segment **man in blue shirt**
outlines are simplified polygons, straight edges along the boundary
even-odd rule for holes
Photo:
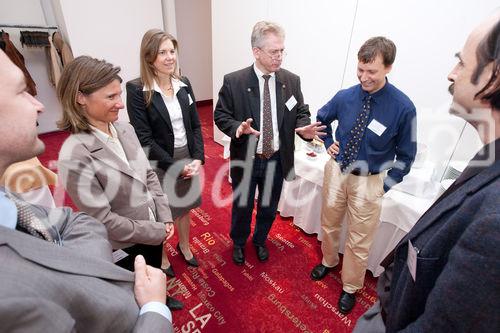
[[[111,248],[104,225],[86,214],[74,213],[68,208],[49,209],[29,204],[0,186],[0,294],[2,298],[0,305],[0,332],[26,331],[49,332],[173,332],[171,313],[165,304],[166,296],[166,277],[162,271],[147,265],[142,256],[137,256],[135,262],[135,274],[113,264]],[[22,72],[0,50],[0,132],[2,136],[0,143],[0,177],[11,164],[31,158],[42,153],[45,147],[43,143],[37,136],[36,124],[37,114],[43,110],[43,105],[27,92],[26,83]]]
[[[397,49],[392,41],[383,37],[374,37],[365,42],[358,52],[358,63],[357,74],[360,84],[338,92],[329,102],[318,111],[317,120],[327,126],[325,144],[332,159],[325,165],[323,189],[323,201],[321,219],[323,237],[322,244],[323,260],[311,271],[311,278],[315,280],[322,279],[339,261],[338,251],[342,220],[346,212],[348,219],[348,231],[341,273],[343,288],[338,304],[339,310],[343,313],[349,313],[355,305],[355,292],[363,287],[365,273],[369,250],[379,222],[382,196],[394,185],[400,182],[410,169],[416,155],[416,108],[407,96],[387,81],[386,75],[391,71]],[[339,143],[339,154],[335,154],[336,147],[333,143],[331,123],[337,119],[338,125],[335,136]]]

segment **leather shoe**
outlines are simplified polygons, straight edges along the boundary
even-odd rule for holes
[[[343,314],[348,314],[353,308],[355,304],[355,293],[348,293],[344,291],[342,291],[338,303],[338,307],[339,311]]]
[[[310,277],[311,275],[311,279],[315,280],[319,280],[323,279],[332,268],[330,267],[324,266],[324,265],[320,263],[321,264],[316,265],[311,272]]]
[[[263,262],[267,260],[269,258],[269,254],[268,250],[265,246],[261,246],[257,245],[255,246],[257,255],[259,261]]]
[[[233,246],[233,253],[232,258],[234,263],[238,265],[243,265],[245,261],[244,251],[242,247]]]
[[[199,267],[199,264],[194,256],[190,259],[188,261],[184,255],[180,247],[180,245],[178,242],[177,247],[178,251],[181,253],[186,263],[191,266],[195,267]]]
[[[167,296],[166,304],[169,309],[174,311],[183,309],[184,305],[182,302],[170,296]]]
[[[170,266],[161,270],[168,276],[171,277],[175,277],[175,273],[173,269],[172,265],[168,265]]]

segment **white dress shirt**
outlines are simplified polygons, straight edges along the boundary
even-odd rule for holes
[[[154,312],[160,314],[172,323],[172,316],[169,308],[164,304],[160,302],[158,302],[152,301],[145,304],[141,307],[139,315],[142,315],[147,312]]]
[[[176,96],[181,87],[186,87],[187,85],[178,79],[172,78],[171,80],[173,91],[173,96],[169,96],[165,95],[159,86],[156,81],[154,81],[153,90],[160,93],[169,114],[171,122],[174,135],[174,148],[178,148],[187,145],[187,140],[186,131],[184,125],[182,111],[178,100]],[[146,91],[148,90],[145,86],[142,91]],[[190,95],[190,101],[193,99]]]
[[[111,133],[111,136],[97,128],[91,125],[90,126],[93,131],[92,133],[112,151],[116,155],[124,162],[130,167],[130,165],[120,141],[119,141],[115,127],[111,124],[109,124],[109,129]]]
[[[272,118],[273,132],[273,145],[274,151],[279,150],[279,133],[277,117],[276,90],[276,82],[275,73],[273,72],[269,74],[271,76],[268,81],[270,96]],[[256,153],[261,154],[262,152],[262,145],[263,115],[263,111],[264,85],[265,81],[263,77],[264,73],[260,71],[254,62],[254,70],[257,76],[259,82],[260,102],[260,126],[259,130],[261,134],[258,141]]]

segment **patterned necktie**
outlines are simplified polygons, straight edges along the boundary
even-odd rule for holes
[[[343,172],[350,167],[352,163],[356,161],[359,151],[364,132],[368,123],[369,116],[372,96],[367,96],[364,100],[362,111],[361,111],[356,120],[354,127],[350,131],[350,137],[346,145],[340,165],[341,171]]]
[[[8,197],[13,201],[17,208],[17,227],[22,230],[34,236],[48,241],[53,243],[53,238],[47,228],[41,220],[35,216],[30,207],[27,203],[20,200],[12,196]]]
[[[273,130],[272,118],[271,107],[270,95],[269,84],[270,75],[263,75],[264,81],[263,107],[262,146],[262,153],[264,157],[268,159],[274,154],[273,141],[274,141]]]

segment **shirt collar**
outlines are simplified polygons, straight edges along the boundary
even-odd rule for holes
[[[2,213],[2,217],[0,220],[0,226],[6,227],[10,229],[15,229],[17,222],[17,208],[15,204],[7,197],[4,186],[0,186],[0,210]]]
[[[116,142],[117,138],[117,132],[115,128],[111,122],[109,125],[110,133],[111,131],[111,136],[97,128],[91,125],[90,126],[98,139],[105,143],[112,142]]]
[[[362,89],[361,86],[362,85],[359,85],[360,91],[361,99],[364,100],[369,96],[371,96],[371,100],[372,102],[376,102],[377,98],[384,95],[387,90],[388,90],[389,84],[387,77],[385,79],[386,81],[384,86],[379,90],[372,94],[370,94]]]
[[[180,80],[172,77],[171,81],[174,94],[175,96],[179,90],[183,87],[187,87],[187,84],[186,84]],[[157,80],[153,80],[153,89],[149,89],[145,86],[143,87],[143,91],[146,91],[153,90],[163,95],[164,95],[162,91],[156,81]]]
[[[265,75],[256,65],[254,62],[253,68],[257,77],[260,79],[263,79],[263,75]],[[268,74],[271,76],[272,79],[275,75],[275,72],[272,72]]]

